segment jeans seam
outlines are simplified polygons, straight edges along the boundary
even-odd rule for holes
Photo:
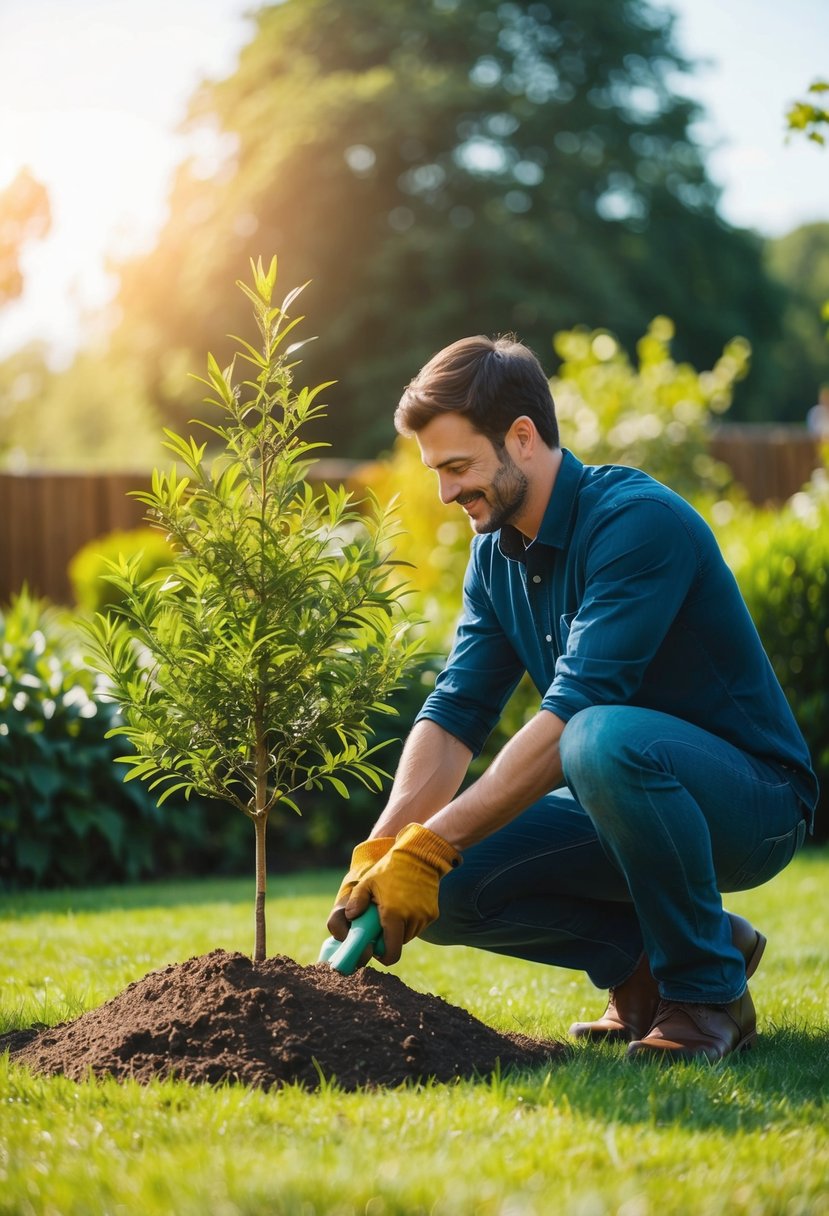
[[[476,914],[480,915],[479,908],[479,901],[485,889],[495,881],[501,878],[512,870],[524,864],[529,860],[537,861],[546,858],[562,854],[576,848],[580,848],[587,844],[593,844],[593,837],[587,836],[580,841],[571,843],[559,848],[545,850],[543,853],[530,853],[527,857],[504,864],[501,868],[489,870],[475,887],[472,894],[472,901]]]
[[[625,950],[615,942],[594,938],[588,939],[570,930],[559,927],[557,931],[560,936],[565,936],[571,941],[587,942],[592,946],[610,949],[623,956],[628,957]],[[530,922],[525,922],[517,918],[507,920],[500,917],[481,917],[481,921],[489,927],[496,925],[511,929],[516,926],[529,929],[536,930],[539,926]],[[625,973],[625,979],[629,978],[635,971],[642,956],[641,951],[632,961],[632,965]],[[613,983],[595,985],[601,990],[617,987],[625,980],[620,980]]]
[[[657,762],[651,751],[661,744],[668,744],[674,747],[681,747],[707,757],[709,753],[697,744],[686,740],[663,737],[651,741],[643,747],[641,754],[649,756],[651,760]],[[789,787],[790,783],[783,779],[771,781],[752,773],[749,778],[772,793]],[[718,763],[736,777],[742,780],[746,779],[746,774],[726,759],[719,759]]]
[[[693,896],[688,885],[685,862],[665,826],[663,817],[655,800],[645,786],[644,773],[640,772],[639,781],[642,796],[649,804],[671,846],[672,852],[677,861],[682,877],[686,900],[694,913],[694,933],[699,938],[699,925],[697,916],[698,902]],[[678,1003],[718,1004],[729,1004],[739,999],[747,989],[744,981],[741,988],[732,995],[720,996],[713,1000],[700,1001],[698,993],[685,995],[664,992],[662,984],[658,984],[661,998]],[[652,764],[658,764],[658,761],[652,750],[660,744],[669,743],[703,755],[707,754],[704,749],[691,742],[661,738],[652,741],[642,749],[643,757],[647,756]],[[751,777],[771,792],[783,788],[787,783],[782,781],[773,785],[761,777]],[[736,776],[742,777],[740,771],[726,761],[721,764]],[[717,883],[716,889],[721,901],[721,894]]]
[[[694,898],[688,884],[687,871],[684,859],[675,844],[665,824],[663,816],[651,793],[645,787],[644,774],[640,772],[640,788],[643,798],[647,801],[658,821],[681,873],[685,900],[694,913],[694,934],[699,937],[699,927],[697,915],[697,902]],[[660,744],[671,742],[674,746],[678,741],[664,739],[658,739],[653,741],[642,750],[643,757],[648,756],[652,763],[656,763],[656,758],[652,753],[651,749]],[[682,743],[690,750],[705,754],[704,750],[694,744]],[[678,781],[677,775],[673,774],[674,780]]]

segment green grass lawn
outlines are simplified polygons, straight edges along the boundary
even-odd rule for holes
[[[578,1045],[570,1061],[529,1074],[365,1094],[346,1094],[331,1086],[313,1095],[292,1088],[269,1094],[232,1085],[214,1089],[167,1082],[144,1087],[107,1081],[82,1084],[34,1076],[0,1058],[0,1213],[82,1216],[123,1213],[147,1216],[266,1216],[273,1214],[364,1216],[468,1214],[510,1216],[663,1216],[671,1213],[802,1216],[829,1213],[829,935],[827,931],[828,850],[810,850],[767,887],[728,898],[728,907],[749,917],[770,939],[753,987],[761,1037],[756,1050],[718,1064],[663,1069],[627,1064],[621,1048]],[[75,1017],[159,966],[220,947],[252,949],[252,881],[149,885],[0,897],[0,1030]],[[581,974],[546,969],[461,948],[441,949],[415,941],[394,971],[412,987],[437,993],[495,1026],[543,1037],[564,1037],[571,1020],[599,1013],[603,999]],[[301,963],[314,962],[339,874],[320,872],[271,881],[268,910],[269,953],[286,953]]]

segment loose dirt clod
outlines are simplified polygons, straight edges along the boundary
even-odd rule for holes
[[[0,1051],[7,1047],[13,1060],[38,1072],[84,1080],[90,1073],[146,1082],[155,1077],[177,1077],[194,1083],[233,1081],[270,1090],[291,1082],[315,1090],[323,1078],[351,1091],[431,1078],[442,1082],[501,1069],[536,1066],[564,1058],[567,1049],[561,1044],[493,1030],[465,1011],[433,995],[417,993],[390,974],[367,968],[345,977],[324,964],[302,966],[281,955],[256,965],[244,954],[216,951],[151,973],[103,1005],[73,1021],[37,1031],[19,1032],[0,1038]]]

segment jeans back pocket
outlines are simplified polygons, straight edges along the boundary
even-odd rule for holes
[[[760,841],[741,866],[728,879],[721,889],[725,891],[735,891],[749,889],[763,884],[773,877],[788,865],[803,845],[807,830],[806,820],[801,818],[797,825],[788,832],[780,836],[768,837]]]

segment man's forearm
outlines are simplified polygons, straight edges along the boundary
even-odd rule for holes
[[[552,713],[542,710],[523,727],[501,751],[479,780],[425,821],[426,826],[461,851],[489,835],[509,822],[539,798],[562,783],[562,772],[559,751],[559,742],[565,723]]]
[[[395,776],[393,787],[386,807],[371,833],[371,837],[394,836],[402,828],[413,822],[423,823],[453,799],[465,776],[472,756],[471,751],[458,739],[430,720],[424,719],[416,724],[407,738]]]

